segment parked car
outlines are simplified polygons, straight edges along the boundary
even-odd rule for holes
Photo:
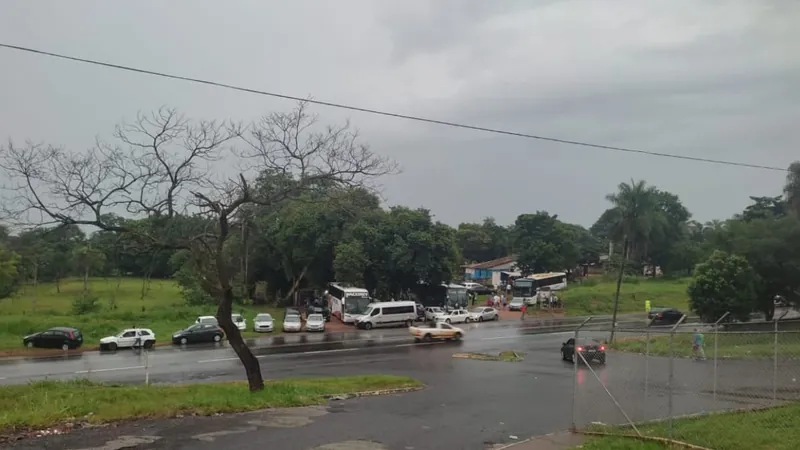
[[[425,316],[426,320],[435,320],[436,314],[442,313],[444,312],[442,308],[438,307],[426,307],[425,310]]]
[[[258,332],[272,332],[274,328],[274,321],[272,316],[268,313],[258,313],[254,319],[254,326],[253,331]]]
[[[577,341],[577,346],[575,338],[571,338],[562,344],[561,351],[562,360],[571,361],[575,363],[579,362],[581,358],[576,358],[576,354],[581,354],[586,361],[590,363],[595,360],[604,365],[606,361],[606,350],[604,345],[595,340],[587,338],[582,338]]]
[[[100,340],[100,350],[115,350],[118,348],[129,348],[140,347],[148,349],[153,347],[156,342],[156,337],[151,329],[132,328],[124,330],[117,335],[105,337]]]
[[[665,307],[655,307],[657,308],[652,308],[648,314],[648,319],[652,320],[652,325],[668,325],[677,323],[684,314],[675,308]]]
[[[428,342],[434,340],[460,340],[464,335],[464,330],[453,326],[447,323],[438,322],[433,326],[413,326],[408,328],[416,343],[417,342],[423,341]]]
[[[312,331],[321,332],[325,331],[325,317],[321,314],[309,314],[306,320],[306,331]]]
[[[467,310],[460,309],[457,309],[446,312],[439,313],[435,315],[435,321],[442,321],[448,323],[463,323],[468,321],[470,315]]]
[[[41,348],[59,348],[66,350],[79,348],[83,342],[83,336],[79,329],[68,327],[54,327],[42,332],[34,333],[23,338],[23,344],[30,348],[36,347]]]
[[[475,321],[479,322],[499,320],[499,315],[498,311],[494,308],[490,307],[473,307],[469,312],[468,316],[467,321]]]
[[[287,307],[284,312],[284,321],[287,317],[292,316],[294,316],[301,317],[301,313],[299,309],[292,307]]]
[[[317,314],[321,314],[324,318],[327,323],[331,320],[331,312],[329,307],[326,301],[322,299],[312,299],[307,302],[306,311],[308,315]]]
[[[211,324],[217,326],[218,326],[218,321],[216,317],[214,316],[200,316],[196,319],[195,324]]]
[[[302,327],[302,322],[299,314],[296,315],[292,314],[288,315],[284,318],[283,327],[283,332],[300,332]]]
[[[472,294],[479,295],[487,295],[492,294],[493,291],[489,288],[478,283],[472,282],[466,282],[462,284],[467,287],[467,291]]]
[[[524,304],[524,299],[520,297],[516,297],[518,298],[512,298],[511,302],[508,305],[509,312],[510,311],[521,311],[522,308]]]
[[[224,332],[217,325],[206,323],[196,323],[183,330],[176,332],[172,337],[172,343],[184,345],[191,343],[208,342],[220,342],[224,336]]]
[[[247,328],[247,324],[246,319],[240,314],[236,313],[231,315],[233,323],[237,326],[237,328],[241,331],[245,331]]]

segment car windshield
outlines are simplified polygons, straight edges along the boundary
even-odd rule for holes
[[[311,314],[313,315],[309,315],[307,319],[309,321],[321,321],[323,320],[323,316],[319,314]]]
[[[269,321],[273,320],[271,315],[269,314],[264,313],[262,314],[258,314],[255,318],[256,321]]]
[[[373,310],[373,308],[371,307],[369,308],[368,308],[364,311],[363,315],[368,316],[372,314]]]
[[[232,315],[232,320],[235,322],[240,322],[244,320],[242,316],[237,314],[238,315]]]
[[[535,284],[533,280],[519,280],[519,279],[514,282],[514,284],[512,288],[514,296],[527,297],[533,296],[536,290]]]
[[[431,311],[435,313],[443,311],[442,310],[442,309],[438,307],[434,307],[430,308]]]
[[[300,318],[301,317],[297,316],[290,315],[285,318],[285,322],[288,323],[298,323],[300,322]]]

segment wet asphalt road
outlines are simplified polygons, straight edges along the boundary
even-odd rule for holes
[[[298,376],[329,376],[376,373],[407,375],[421,380],[428,386],[423,391],[400,395],[339,401],[321,407],[269,411],[207,418],[195,417],[157,421],[141,421],[117,427],[81,430],[71,434],[17,442],[8,448],[105,450],[132,447],[143,449],[279,448],[283,450],[360,450],[485,449],[497,444],[568,428],[573,421],[573,365],[560,361],[559,346],[573,331],[539,335],[541,328],[521,330],[515,326],[473,325],[464,342],[423,345],[409,343],[406,330],[378,333],[386,346],[344,347],[330,351],[307,350],[303,353],[276,353],[260,348],[262,367],[267,378]],[[595,421],[620,424],[625,419],[602,388],[601,379],[633,420],[667,416],[667,358],[649,358],[646,368],[643,356],[610,352],[605,367],[578,367],[575,421],[580,425]],[[675,360],[673,410],[676,415],[769,402],[772,390],[771,361],[722,361],[719,366],[718,399],[714,402],[711,393],[713,363]],[[153,382],[198,381],[242,379],[242,369],[228,349],[186,350],[159,349],[150,355]],[[110,367],[123,366],[118,370],[92,373],[90,378],[141,383],[143,370],[123,368],[138,361],[139,356],[132,353],[96,356]],[[452,353],[466,351],[497,352],[504,350],[524,351],[525,360],[516,364],[452,359]],[[780,397],[793,396],[798,363],[786,362],[777,382]],[[47,366],[66,364],[75,370],[83,361],[65,361]],[[587,330],[584,335],[606,335],[598,331]]]

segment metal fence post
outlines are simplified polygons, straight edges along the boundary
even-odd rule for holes
[[[718,331],[719,325],[729,314],[729,312],[726,312],[715,322],[714,327],[714,338],[713,375],[712,379],[713,383],[713,403],[716,408],[717,395],[718,371]]]
[[[578,430],[577,429],[576,411],[578,378],[577,374],[578,358],[573,355],[575,360],[573,366],[573,387],[572,410],[571,414],[572,420],[572,431]],[[592,316],[590,316],[581,323],[575,330],[574,338],[576,343],[577,343],[579,335],[579,330],[587,323],[592,320]]]
[[[145,349],[144,351],[145,357],[145,384],[148,385],[150,384],[149,363],[149,351]]]
[[[778,326],[779,322],[783,317],[787,315],[789,311],[785,311],[781,316],[777,318],[773,318],[774,322],[774,338],[773,361],[773,402],[777,402],[777,389],[778,367]]]
[[[672,439],[673,435],[673,395],[674,373],[674,361],[675,357],[673,348],[674,336],[676,330],[686,318],[685,313],[678,322],[674,325],[670,331],[669,340],[669,349],[670,353],[668,381],[668,415],[669,417],[668,438]]]
[[[647,323],[646,336],[645,363],[645,377],[644,396],[645,402],[648,398],[649,384],[649,359],[650,341],[651,339],[650,328],[656,319],[655,316]]]

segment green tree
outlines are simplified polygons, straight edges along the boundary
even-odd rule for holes
[[[105,254],[101,251],[87,244],[76,247],[73,251],[73,258],[82,275],[84,293],[89,292],[89,278],[91,273],[95,271],[101,270],[105,263]]]
[[[693,279],[688,288],[691,309],[706,323],[715,322],[728,311],[731,318],[741,321],[747,321],[755,306],[756,288],[759,277],[744,257],[733,255],[720,251],[715,251],[707,261],[698,265]]]
[[[580,255],[580,250],[576,242],[575,229],[559,221],[556,216],[543,211],[539,211],[534,214],[523,214],[517,217],[514,226],[515,243],[514,248],[517,255],[517,262],[521,272],[525,274],[538,273],[550,271],[558,271],[574,267]]]
[[[463,223],[458,226],[456,237],[460,251],[465,261],[476,262],[486,261],[510,255],[511,233],[508,228],[498,225],[493,218],[485,218],[482,224],[474,223]]]
[[[0,243],[0,299],[2,299],[10,296],[15,292],[19,285],[18,267],[19,257],[17,254],[8,249],[4,243]]]
[[[608,220],[611,225],[608,231],[609,235],[617,242],[622,241],[621,263],[619,266],[612,319],[612,328],[610,340],[614,340],[616,322],[622,278],[630,250],[643,248],[649,240],[651,231],[663,220],[659,210],[659,192],[655,187],[649,186],[643,181],[633,181],[629,184],[621,183],[618,187],[618,192],[607,195],[607,199],[614,206],[608,214]]]
[[[336,276],[336,280],[363,286],[364,280],[365,272],[369,263],[369,260],[364,250],[363,244],[358,241],[350,241],[341,243],[335,247],[335,258],[333,263]]]
[[[789,167],[784,188],[785,199],[790,209],[796,214],[800,213],[800,161],[792,162]]]

